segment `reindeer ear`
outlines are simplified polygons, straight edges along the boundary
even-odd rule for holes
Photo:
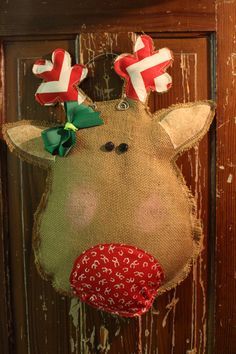
[[[165,131],[169,137],[173,146],[177,154],[192,147],[205,135],[209,128],[215,113],[215,104],[209,100],[200,102],[177,105],[170,107],[170,109],[161,111],[157,116],[159,119],[159,123]]]
[[[15,153],[21,158],[26,161],[43,167],[48,167],[51,162],[55,161],[55,156],[53,156],[46,151],[45,151],[43,143],[41,136],[42,131],[47,128],[37,124],[35,121],[21,121],[15,123],[5,124],[3,127],[3,135],[6,142],[10,150]]]

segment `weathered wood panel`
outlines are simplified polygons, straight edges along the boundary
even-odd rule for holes
[[[14,328],[14,352],[23,354],[30,353],[39,354],[44,353],[50,354],[54,352],[63,354],[69,352],[69,332],[67,304],[67,300],[54,292],[49,284],[41,279],[36,271],[32,249],[32,235],[33,215],[37,207],[44,188],[46,175],[44,171],[21,161],[9,152],[7,158],[7,181],[5,185],[7,189],[8,209],[10,213],[9,229],[10,251],[11,287]],[[55,40],[11,42],[7,43],[5,47],[6,63],[6,83],[7,97],[6,101],[7,121],[16,121],[24,118],[42,120],[46,119],[55,121],[63,118],[60,109],[43,108],[34,102],[34,93],[39,81],[32,75],[32,65],[35,59],[52,52],[55,47],[63,47],[74,55],[74,42],[69,39]]]
[[[7,35],[40,34],[57,34],[85,32],[110,31],[130,31],[176,31],[213,31],[215,28],[214,5],[214,1],[210,0],[188,1],[189,0],[156,1],[148,0],[144,1],[140,0],[134,2],[123,0],[119,1],[103,0],[96,2],[93,0],[82,0],[78,1],[70,0],[66,2],[61,0],[51,2],[39,0],[2,0],[0,6],[0,35],[7,36]]]
[[[5,155],[6,157],[6,147],[1,139],[0,141],[0,286],[1,290],[0,303],[0,348],[4,353],[9,354],[12,347],[13,340],[12,335],[11,301],[10,293],[9,288],[10,277],[9,264],[9,246],[7,221],[7,206],[5,202],[6,198],[6,191],[5,187],[6,183],[6,171],[7,169]],[[3,47],[1,42],[0,45],[0,125],[3,120],[4,116],[4,64]],[[1,138],[1,132],[0,137]]]
[[[0,121],[1,123],[4,122],[5,108],[5,88],[4,71],[4,53],[3,44],[4,43],[0,42]]]
[[[218,103],[217,116],[217,200],[216,205],[217,219],[216,268],[216,322],[215,353],[227,353],[232,354],[236,352],[236,1],[222,1],[216,0],[217,22],[217,74],[218,82],[217,99]]]
[[[106,328],[108,340],[104,347],[111,353],[117,353],[120,349],[120,353],[183,353],[192,350],[201,353],[206,352],[207,339],[206,337],[207,317],[207,237],[206,237],[203,251],[189,278],[175,290],[158,298],[152,311],[138,320],[122,320],[105,315],[101,319],[97,318],[95,327]],[[155,40],[156,49],[167,45],[174,51],[175,61],[172,70],[169,70],[173,78],[174,86],[167,94],[151,96],[149,105],[154,109],[166,107],[173,103],[185,102],[193,100],[204,99],[209,97],[210,78],[208,72],[209,63],[208,42],[207,38],[159,39],[161,35],[152,35],[159,38]],[[204,138],[199,147],[186,154],[179,161],[187,182],[195,195],[198,203],[199,215],[203,218],[205,236],[208,232],[209,187],[208,138]],[[95,34],[82,34],[80,40],[80,57],[85,63],[104,52],[104,46],[109,52],[117,48],[118,53],[125,52],[130,52],[130,42],[122,41],[119,49],[119,41],[121,37],[114,34]],[[90,81],[94,83],[92,88],[88,81],[88,92],[93,99],[100,100],[101,96],[96,87],[103,89],[108,85],[110,94],[117,91],[114,79],[114,74],[108,64],[103,59],[103,70],[101,68],[100,57],[91,62]],[[91,333],[90,321],[83,322],[84,338],[83,343],[87,342],[92,333],[95,339],[95,343],[99,343],[99,329]],[[82,305],[80,309],[82,319],[94,318],[94,310]],[[127,343],[127,339],[136,337],[136,341]],[[120,332],[120,328],[124,328],[125,336]],[[120,335],[114,338],[114,334],[118,331]]]
[[[9,36],[6,47],[7,58],[6,64],[8,91],[6,99],[9,121],[24,118],[62,120],[64,115],[59,109],[43,108],[33,101],[33,93],[39,82],[32,76],[30,67],[36,57],[49,53],[57,46],[63,46],[78,56],[77,49],[80,40],[80,55],[87,61],[92,58],[95,52],[102,52],[103,42],[108,42],[110,50],[121,52],[125,49],[130,51],[132,34],[128,35],[128,40],[121,40],[114,44],[119,36],[102,35],[103,31],[150,31],[156,37],[155,31],[163,32],[164,44],[174,48],[176,55],[174,81],[179,83],[167,95],[151,97],[150,103],[152,109],[166,106],[171,102],[208,97],[207,86],[210,81],[206,71],[209,66],[209,54],[206,47],[207,40],[200,31],[217,31],[218,49],[217,73],[218,77],[217,184],[217,231],[216,258],[214,259],[214,234],[210,237],[211,245],[205,244],[205,248],[191,276],[183,285],[167,296],[158,299],[152,311],[140,320],[122,321],[87,308],[76,301],[71,302],[57,295],[46,282],[42,281],[35,270],[31,245],[31,230],[34,211],[44,187],[45,173],[20,162],[9,154],[6,158],[6,148],[1,140],[0,147],[1,168],[0,207],[0,282],[1,287],[0,304],[1,325],[0,346],[2,353],[88,353],[92,352],[127,353],[186,353],[206,352],[206,340],[210,341],[209,353],[236,353],[235,332],[235,192],[235,89],[236,53],[235,42],[236,5],[234,0],[160,1],[153,5],[153,1],[120,2],[102,1],[95,5],[93,1],[64,1],[20,0],[3,0],[0,4],[0,36]],[[208,143],[206,138],[200,146],[179,160],[179,164],[198,201],[199,212],[203,217],[205,234],[209,233],[207,219],[214,214],[214,209],[209,213],[207,191],[209,187],[214,203],[213,180],[209,184],[209,171],[207,167]],[[92,85],[84,84],[88,92],[97,99],[112,98],[120,93],[120,80],[108,71],[111,61],[111,56],[102,61],[98,61],[96,69],[99,86],[94,90]],[[211,311],[216,294],[216,316],[210,319],[209,335],[206,339],[206,305],[210,298]],[[0,121],[4,120],[3,79],[3,52],[1,47],[0,90]],[[96,43],[88,42],[93,37],[84,35],[77,42],[71,34],[64,40],[64,33],[90,32],[101,32],[100,40],[96,35]],[[216,264],[216,288],[214,293],[206,280],[208,272],[214,280],[214,260]],[[210,248],[211,270],[206,262]],[[216,337],[211,329],[215,322]],[[86,47],[87,43],[92,47],[92,52]],[[68,319],[69,309],[73,320]],[[190,39],[185,46],[186,37]],[[157,40],[157,47],[162,41]],[[50,33],[57,37],[51,38]],[[189,31],[184,34],[179,31]],[[214,229],[214,219],[211,223]],[[206,298],[207,286],[209,291]]]
[[[98,352],[121,353],[178,353],[196,349],[198,353],[206,351],[206,272],[207,266],[206,247],[195,267],[192,275],[177,289],[159,298],[151,312],[141,319],[124,320],[95,310],[74,300],[66,299],[56,294],[49,284],[40,279],[34,265],[34,258],[31,247],[31,234],[33,215],[44,187],[45,173],[36,168],[21,162],[9,153],[8,158],[8,200],[11,219],[9,233],[11,253],[12,296],[15,339],[15,353],[94,353]],[[89,80],[85,81],[83,88],[96,100],[116,98],[121,92],[121,81],[111,69],[111,56],[99,58],[93,62],[94,56],[105,52],[119,53],[132,50],[132,40],[135,34],[85,34],[74,40],[59,40],[10,42],[6,43],[5,50],[7,62],[6,70],[7,96],[7,121],[27,118],[56,120],[62,120],[62,112],[55,109],[41,107],[34,102],[34,92],[39,81],[31,74],[31,67],[35,58],[46,55],[56,47],[63,47],[86,63],[91,60]],[[207,75],[207,67],[209,60],[206,37],[194,38],[155,39],[156,47],[169,46],[175,52],[175,62],[171,72],[174,82],[172,90],[167,94],[160,96],[151,96],[150,103],[152,109],[165,107],[172,103],[207,98],[209,79]],[[203,217],[205,232],[207,236],[208,196],[208,144],[206,138],[197,148],[178,161],[189,184],[198,199],[199,214]],[[74,48],[79,48],[78,53]]]

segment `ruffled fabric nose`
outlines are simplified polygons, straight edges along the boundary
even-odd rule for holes
[[[144,251],[135,247],[123,244],[102,244],[91,248],[82,253],[75,261],[73,269],[70,276],[70,281],[74,295],[79,297],[81,301],[85,302],[93,307],[125,317],[131,317],[144,314],[152,305],[158,290],[164,279],[164,273],[162,267],[156,259]]]

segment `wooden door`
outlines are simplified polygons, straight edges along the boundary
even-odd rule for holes
[[[94,100],[109,100],[120,96],[122,83],[112,69],[112,56],[106,55],[96,58],[101,53],[116,53],[131,52],[136,34],[144,31],[151,35],[157,49],[166,46],[173,50],[175,61],[170,73],[173,79],[174,86],[166,95],[151,95],[149,104],[152,111],[177,103],[211,98],[215,99],[216,57],[215,48],[217,35],[220,51],[217,58],[218,82],[218,141],[215,134],[216,128],[215,122],[206,138],[194,149],[184,155],[177,161],[197,201],[199,215],[203,221],[205,239],[203,250],[190,275],[180,286],[157,299],[151,311],[138,319],[123,319],[93,309],[73,299],[62,297],[53,290],[50,284],[40,278],[35,268],[31,234],[34,213],[44,189],[46,173],[38,168],[21,161],[6,150],[5,144],[1,140],[1,213],[2,217],[0,253],[1,311],[1,345],[4,354],[79,353],[114,353],[118,354],[155,353],[167,354],[172,353],[235,353],[233,339],[233,322],[235,318],[233,311],[233,259],[235,240],[232,235],[235,228],[235,180],[233,176],[235,165],[233,123],[236,108],[233,101],[235,58],[233,40],[224,40],[226,22],[219,13],[228,13],[232,26],[228,36],[234,32],[236,5],[232,3],[226,4],[217,1],[217,6],[210,0],[195,2],[162,1],[155,5],[150,2],[136,2],[136,6],[124,3],[114,4],[111,0],[98,5],[89,0],[85,3],[69,1],[67,5],[60,3],[25,0],[25,6],[18,0],[13,3],[4,2],[0,15],[0,33],[2,37],[1,60],[1,86],[0,104],[2,121],[10,122],[23,119],[63,121],[63,112],[58,108],[41,107],[34,101],[34,94],[39,82],[32,74],[32,65],[36,58],[47,55],[60,46],[72,54],[74,62],[87,63],[90,69],[89,79],[80,86]],[[230,50],[232,70],[228,76],[224,76],[225,56]],[[215,173],[221,190],[216,191]],[[218,146],[217,165],[214,145]],[[224,233],[231,239],[222,242]],[[227,304],[224,298],[225,294],[222,283],[227,291]],[[221,334],[226,331],[227,339]],[[223,211],[227,207],[227,216]],[[218,217],[216,221],[216,204]]]

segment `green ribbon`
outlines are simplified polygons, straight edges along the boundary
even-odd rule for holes
[[[46,150],[53,155],[58,155],[62,157],[67,155],[76,142],[76,131],[79,129],[87,128],[95,126],[102,125],[103,121],[100,117],[100,112],[95,112],[92,108],[82,104],[79,105],[77,101],[68,101],[64,103],[67,119],[67,123],[63,126],[53,127],[45,130],[41,133],[44,144]]]

